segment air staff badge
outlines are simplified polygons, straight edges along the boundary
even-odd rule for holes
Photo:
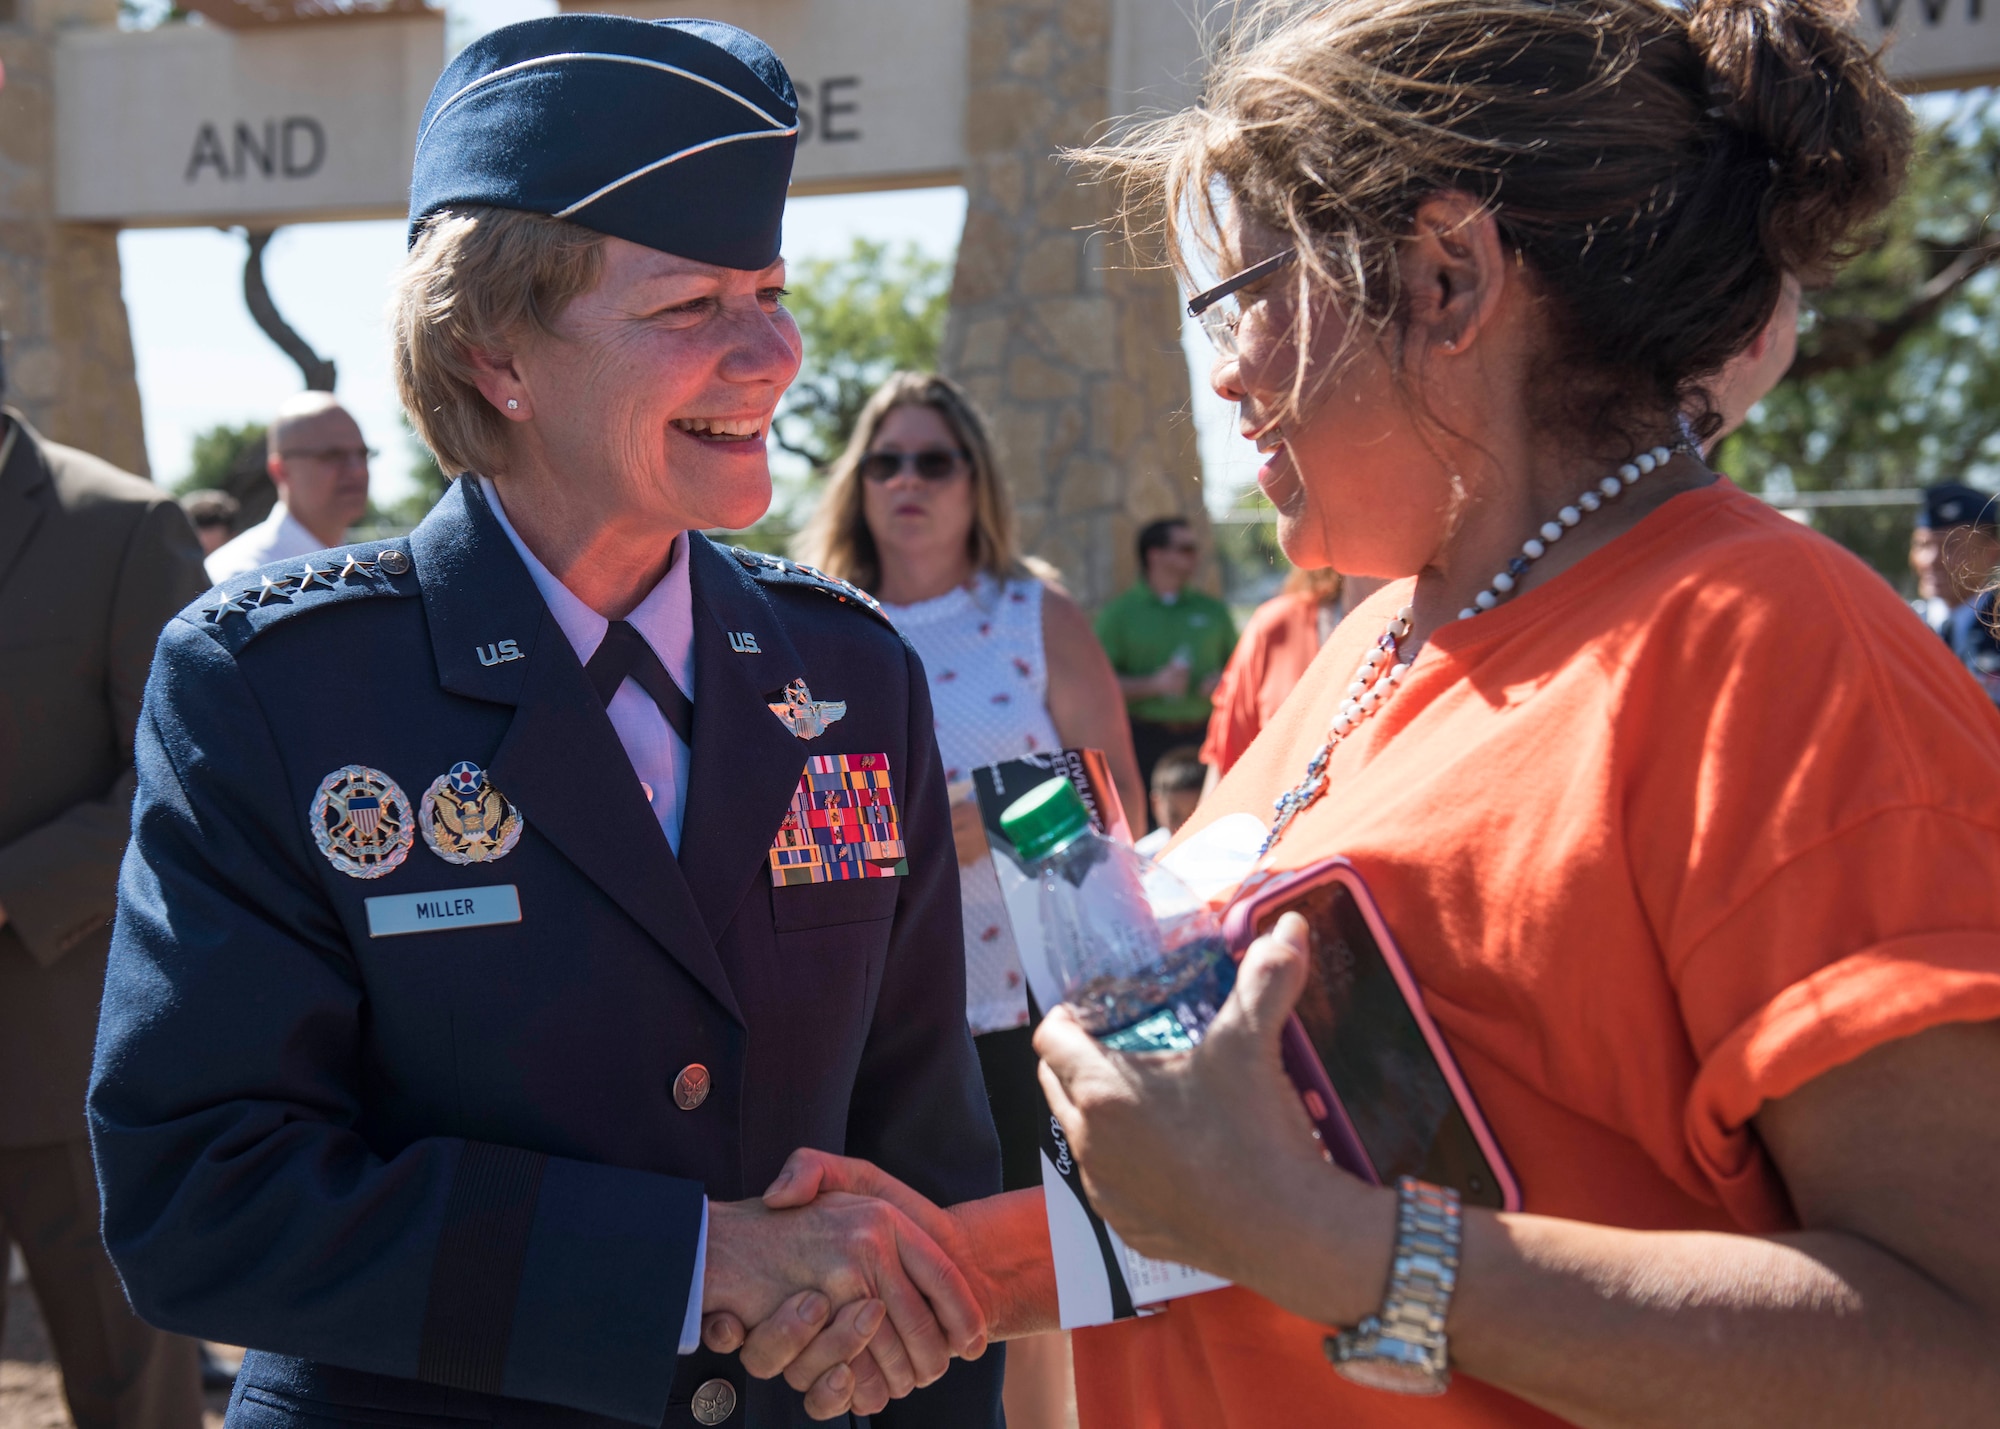
[[[517,809],[493,786],[479,766],[463,760],[432,782],[419,804],[418,817],[425,842],[437,856],[454,865],[471,865],[501,859],[517,845],[525,824]]]
[[[386,773],[366,766],[349,764],[324,778],[312,803],[309,823],[318,848],[339,871],[357,878],[372,879],[386,875],[402,863],[412,846],[415,827],[411,806],[403,790]]]
[[[810,740],[823,734],[830,725],[845,716],[848,707],[844,701],[822,701],[814,700],[804,680],[798,677],[783,690],[780,700],[769,703],[769,707],[795,736],[802,740]]]

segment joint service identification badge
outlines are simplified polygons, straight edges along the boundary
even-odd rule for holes
[[[415,827],[411,806],[403,790],[385,773],[365,766],[349,764],[324,778],[311,805],[310,825],[317,846],[335,868],[352,877],[371,879],[387,875],[403,862],[412,845]]]
[[[818,756],[809,759],[768,855],[773,886],[900,876],[909,871],[885,753]]]
[[[465,866],[499,859],[516,847],[525,822],[513,805],[493,786],[479,766],[463,760],[432,782],[419,804],[418,818],[425,842],[432,851],[450,864]]]

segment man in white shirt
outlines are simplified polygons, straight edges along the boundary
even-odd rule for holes
[[[217,584],[270,562],[287,560],[337,545],[367,509],[370,452],[354,419],[329,392],[302,392],[284,402],[269,427],[267,469],[280,497],[267,518],[217,549],[204,563],[208,578]]]

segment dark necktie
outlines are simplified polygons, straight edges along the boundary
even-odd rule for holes
[[[608,706],[623,680],[629,676],[652,698],[671,727],[691,749],[693,738],[693,705],[636,628],[626,621],[611,621],[604,639],[585,666],[585,673],[603,705]]]

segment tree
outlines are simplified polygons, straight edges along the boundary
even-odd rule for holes
[[[2000,95],[1983,90],[1920,100],[1921,144],[1906,192],[1868,248],[1828,290],[1810,296],[1798,357],[1786,378],[1720,452],[1717,464],[1750,489],[1780,496],[1795,492],[1906,489],[1950,479],[1993,485],[2000,476],[2000,256]],[[1817,509],[1814,524],[1856,550],[1894,580],[1903,580],[1913,508],[1907,504]]]
[[[190,472],[172,486],[176,495],[207,489],[229,489],[231,475],[254,449],[258,468],[262,468],[262,450],[267,428],[261,422],[238,425],[220,424],[196,433],[191,441]]]
[[[806,461],[817,474],[829,467],[842,449],[866,400],[891,372],[901,369],[932,370],[937,365],[947,307],[951,260],[927,255],[911,243],[895,251],[886,243],[857,238],[846,256],[805,261],[792,266],[787,304],[799,324],[804,346],[804,366],[779,411],[773,436],[780,449]]]

